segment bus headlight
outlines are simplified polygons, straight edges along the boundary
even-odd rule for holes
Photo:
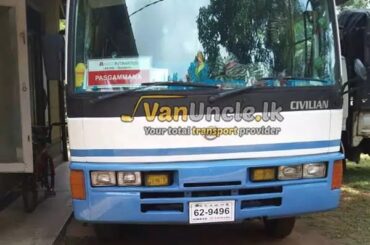
[[[303,168],[303,178],[323,178],[326,176],[327,166],[325,163],[312,163],[308,164],[305,164]]]
[[[141,186],[142,183],[141,178],[141,173],[139,172],[118,172],[118,185],[121,186]]]
[[[294,166],[280,166],[279,168],[278,175],[278,179],[281,180],[290,180],[301,179],[303,174],[302,171],[302,165],[296,165]]]
[[[91,178],[92,186],[98,187],[102,187],[115,186],[116,184],[116,176],[115,172],[107,171],[94,171],[92,172],[91,173]]]

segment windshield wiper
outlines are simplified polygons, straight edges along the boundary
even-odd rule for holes
[[[203,88],[208,88],[217,89],[220,87],[216,85],[211,85],[203,83],[184,82],[157,82],[153,83],[144,83],[140,85],[149,87],[156,86],[165,86],[182,87],[186,87]]]
[[[234,90],[222,92],[218,94],[210,96],[207,100],[211,103],[213,103],[221,99],[226,98],[232,96],[234,96],[245,93],[257,88],[262,88],[266,86],[266,82],[269,81],[290,81],[294,80],[301,81],[315,81],[325,83],[329,81],[312,78],[305,78],[285,77],[280,77],[276,78],[270,77],[272,78],[261,78],[255,85],[239,89],[234,89]]]
[[[208,100],[211,103],[213,103],[224,98],[225,98],[241,94],[248,92],[258,87],[254,86],[249,86],[251,87],[247,87],[239,89],[234,89],[229,91],[225,91],[209,97]]]
[[[90,100],[91,103],[95,103],[122,96],[129,95],[130,95],[136,92],[144,90],[147,88],[154,87],[166,86],[171,87],[185,87],[202,88],[219,89],[219,86],[214,85],[210,85],[202,83],[182,82],[157,82],[153,83],[147,83],[139,84],[142,86],[137,88],[133,89],[126,90],[121,92],[113,93],[105,95],[98,96],[97,98]]]

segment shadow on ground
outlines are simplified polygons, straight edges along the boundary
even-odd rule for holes
[[[145,244],[156,245],[195,245],[200,244],[205,245],[209,244],[216,245],[234,244],[232,245],[252,244],[257,245],[262,244],[266,245],[270,244],[279,245],[314,245],[318,244],[323,245],[332,245],[334,244],[316,232],[308,230],[300,224],[297,225],[292,235],[283,240],[276,240],[268,238],[265,234],[262,222],[258,221],[251,221],[240,224],[218,225],[209,225],[193,226],[179,225],[167,226],[163,225],[157,226],[151,226],[147,225],[143,226],[120,226],[120,234],[114,241],[108,242],[98,241],[90,225],[82,225],[73,219],[66,231],[65,237],[55,244],[79,245],[120,244],[130,244],[141,245]]]
[[[345,176],[344,181],[347,186],[357,189],[361,191],[366,191],[370,192],[370,159],[368,158],[363,158],[363,161],[359,164],[349,164],[349,165],[345,174]]]

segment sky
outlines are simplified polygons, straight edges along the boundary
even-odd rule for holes
[[[184,78],[191,62],[193,62],[197,52],[203,49],[198,39],[198,33],[196,20],[199,13],[199,9],[203,6],[209,5],[210,1],[206,0],[187,1],[181,0],[164,0],[146,8],[130,17],[132,27],[140,56],[151,56],[153,61],[154,68],[164,68],[169,69],[172,74],[176,72],[179,74],[179,78]],[[148,4],[155,2],[155,0],[126,0],[129,15]]]

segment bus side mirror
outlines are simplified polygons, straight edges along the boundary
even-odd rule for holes
[[[356,75],[364,81],[368,80],[367,79],[367,71],[365,66],[360,59],[356,59],[354,63],[354,70],[356,74]]]
[[[59,34],[48,34],[43,37],[42,43],[43,57],[47,80],[49,81],[51,80],[64,81],[65,77],[64,67],[65,53],[65,44],[64,37]]]

